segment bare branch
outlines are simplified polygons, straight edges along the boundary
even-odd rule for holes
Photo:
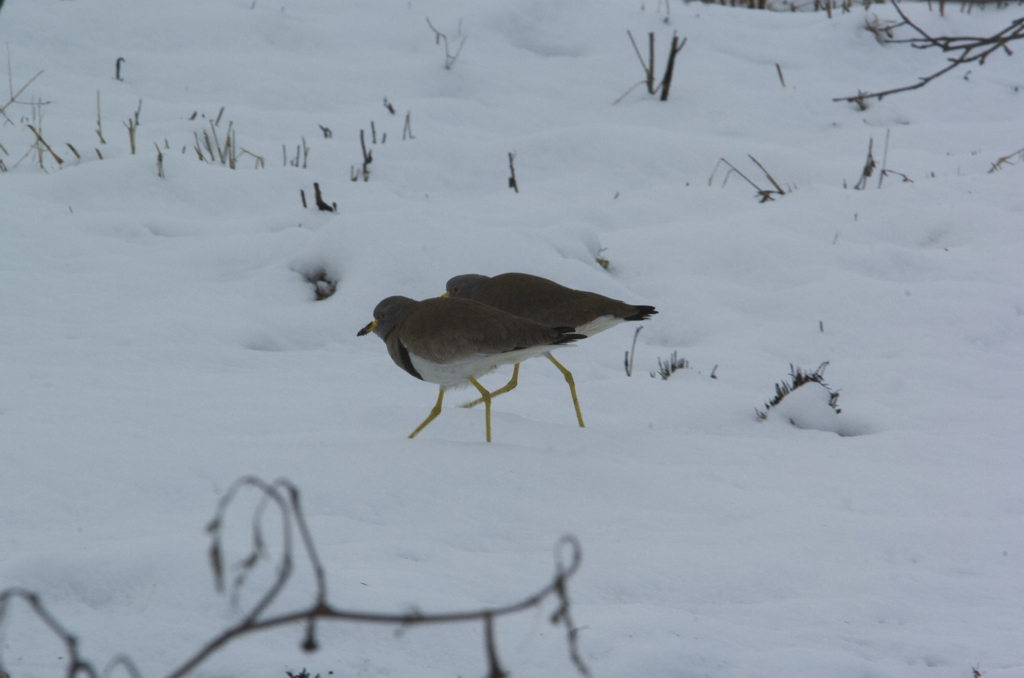
[[[79,673],[84,673],[90,678],[99,678],[92,665],[82,659],[78,651],[78,639],[65,629],[49,612],[41,602],[35,593],[19,588],[12,588],[0,592],[0,625],[2,625],[8,608],[9,602],[14,599],[19,599],[26,603],[37,618],[45,624],[50,630],[64,645],[67,656],[67,667],[66,674],[67,678],[74,678]],[[2,652],[0,652],[0,674],[7,675],[2,659]]]
[[[580,655],[577,644],[577,629],[571,621],[567,582],[580,569],[581,547],[576,537],[564,536],[555,547],[555,575],[549,583],[531,595],[506,605],[474,610],[429,614],[418,611],[404,614],[357,612],[334,607],[327,602],[326,578],[302,509],[299,490],[286,478],[267,483],[256,476],[245,476],[235,481],[221,498],[207,530],[211,537],[210,560],[218,590],[223,590],[223,557],[221,544],[227,511],[243,489],[256,489],[261,495],[252,517],[252,546],[249,554],[236,565],[243,573],[235,581],[234,595],[264,554],[263,518],[267,505],[276,505],[281,518],[281,553],[274,582],[243,619],[208,642],[166,678],[181,678],[192,671],[218,650],[240,636],[280,626],[303,624],[305,629],[302,647],[309,652],[317,649],[316,624],[318,620],[387,624],[404,629],[415,625],[476,622],[482,624],[485,636],[485,651],[491,678],[503,678],[507,676],[499,661],[495,639],[494,620],[541,605],[545,600],[554,597],[560,605],[550,619],[550,623],[565,626],[570,659],[584,677],[590,674]],[[0,592],[0,631],[11,599],[22,599],[35,614],[64,644],[68,661],[66,678],[76,678],[80,672],[88,678],[108,678],[115,669],[122,668],[133,678],[142,678],[140,670],[127,655],[117,655],[100,674],[78,654],[77,639],[61,626],[44,607],[36,594],[22,589],[14,588]],[[293,530],[296,526],[316,581],[316,594],[311,604],[304,608],[267,617],[263,615],[292,576]],[[0,645],[0,676],[5,672]]]
[[[973,62],[984,65],[986,58],[994,52],[1002,50],[1008,55],[1013,55],[1007,43],[1024,38],[1024,17],[1014,20],[1010,25],[990,37],[945,36],[941,37],[933,37],[911,21],[902,11],[895,0],[891,2],[904,23],[873,31],[880,42],[908,43],[916,49],[938,48],[943,52],[960,52],[957,56],[948,58],[949,65],[928,76],[920,77],[916,84],[875,92],[868,93],[860,92],[855,96],[837,97],[832,100],[856,103],[863,109],[868,98],[881,100],[888,95],[918,89],[961,65]],[[891,29],[903,25],[910,26],[920,37],[905,39],[891,39]]]

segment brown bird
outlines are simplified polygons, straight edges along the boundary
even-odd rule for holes
[[[373,313],[374,320],[357,332],[358,337],[373,332],[385,342],[390,356],[396,364],[414,377],[441,386],[437,402],[427,418],[408,437],[413,438],[440,414],[444,392],[448,389],[472,384],[481,394],[486,407],[486,440],[491,442],[490,405],[491,395],[476,379],[504,364],[517,364],[528,358],[549,353],[550,349],[585,337],[566,326],[549,327],[477,302],[462,299],[436,298],[419,301],[400,296],[393,296],[380,301]]]
[[[531,320],[546,326],[571,327],[579,334],[589,337],[625,321],[642,321],[657,313],[653,306],[633,305],[598,294],[569,288],[541,277],[520,273],[505,273],[494,277],[472,274],[459,275],[450,279],[446,285],[448,297],[476,301],[519,317]],[[569,385],[579,424],[584,425],[571,373],[548,353],[543,353],[561,372]],[[517,387],[519,364],[516,362],[511,381],[503,387],[491,393],[490,398]],[[471,407],[482,401],[478,400],[464,406]]]

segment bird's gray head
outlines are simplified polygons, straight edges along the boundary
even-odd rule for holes
[[[357,332],[357,336],[362,336],[371,332],[385,340],[400,319],[407,308],[417,303],[415,300],[401,296],[392,296],[381,301],[374,310],[373,314],[374,320]]]
[[[490,278],[487,276],[475,274],[466,274],[452,277],[446,284],[447,293],[448,297],[475,300],[479,292],[480,286]]]

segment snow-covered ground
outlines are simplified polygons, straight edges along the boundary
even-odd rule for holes
[[[0,586],[35,590],[99,668],[120,651],[132,656],[147,678],[165,675],[242,614],[212,592],[205,528],[219,499],[237,476],[288,477],[299,487],[336,606],[355,610],[440,612],[507,604],[541,587],[551,578],[553,545],[566,532],[581,540],[584,564],[568,586],[582,655],[594,677],[731,676],[993,678],[1024,676],[1024,166],[991,164],[1024,146],[1021,45],[863,109],[832,98],[906,85],[945,66],[946,54],[877,41],[865,21],[897,18],[891,6],[793,14],[650,0],[175,0],[6,0],[0,14],[7,78],[0,103],[30,81],[0,127],[0,379]],[[397,369],[376,337],[355,337],[384,296],[436,297],[453,274],[522,271],[659,309],[637,337],[632,378],[622,368],[635,328],[625,324],[558,353],[574,375],[587,428],[578,428],[563,377],[543,359],[523,364],[519,388],[493,402],[493,444],[484,443],[483,411],[456,407],[471,391],[449,394],[443,414],[413,441],[406,438],[432,407],[438,389]],[[282,678],[303,668],[328,676],[478,676],[488,669],[479,625],[408,628],[321,624],[319,653],[303,654],[299,626],[239,639],[201,665],[195,675]],[[576,676],[562,630],[547,623],[554,603],[496,623],[501,664],[517,676]],[[3,624],[0,653],[11,678],[60,675],[65,652],[16,601]],[[1017,3],[1001,10],[904,3],[906,13],[933,35],[991,35],[1024,13]],[[626,29],[645,47],[654,31],[659,79],[673,31],[685,38],[667,103],[631,87],[644,76]],[[822,362],[839,414],[820,385],[810,383],[758,418],[793,365],[812,373]],[[230,125],[241,153],[236,168],[200,161],[193,146],[214,129],[222,145]],[[302,565],[274,611],[300,608],[312,599],[311,578]],[[765,203],[720,157],[765,189],[771,184],[752,155],[786,192]],[[456,46],[467,38],[450,70],[426,18]],[[666,380],[649,375],[674,352],[689,364]],[[338,291],[319,302],[308,279],[323,270]],[[855,190],[871,140],[878,167],[863,190]],[[368,182],[349,178],[362,164],[360,131],[373,155]],[[239,505],[233,555],[243,555],[248,513]],[[337,213],[314,209],[314,181]],[[242,597],[251,604],[270,574],[262,573]],[[50,145],[40,165],[31,124]],[[509,378],[506,367],[482,382],[494,389]],[[138,113],[134,155],[125,124]],[[519,193],[507,186],[512,152]]]

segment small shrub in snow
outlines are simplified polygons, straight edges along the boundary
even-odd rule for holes
[[[216,125],[215,121],[210,121],[210,134],[204,129],[202,143],[198,137],[198,133],[194,132],[194,148],[200,161],[212,164],[220,163],[227,166],[231,169],[235,169],[240,155],[249,155],[255,159],[255,168],[265,167],[265,162],[263,158],[238,146],[235,132],[233,128],[233,122],[229,122],[225,140],[222,147],[216,131]]]
[[[309,673],[304,667],[300,672],[296,673],[292,673],[291,671],[286,671],[286,674],[291,678],[311,678]],[[314,678],[322,678],[318,672]]]
[[[814,372],[804,372],[801,368],[790,365],[790,375],[791,379],[789,383],[783,382],[777,383],[775,387],[775,395],[770,401],[765,403],[764,411],[756,410],[757,416],[762,420],[767,419],[769,411],[773,408],[777,408],[787,396],[797,389],[807,384],[815,384],[827,391],[828,395],[827,405],[838,414],[842,411],[837,407],[839,393],[831,391],[823,379],[824,369],[830,364],[826,361],[820,364]]]
[[[677,357],[677,350],[673,352],[668,360],[662,361],[660,357],[658,359],[658,371],[650,372],[650,376],[653,378],[660,375],[663,380],[667,380],[677,370],[689,368],[689,361]]]
[[[318,301],[326,299],[332,296],[336,291],[338,281],[330,276],[324,268],[318,268],[303,274],[304,279],[314,287],[316,299]]]

